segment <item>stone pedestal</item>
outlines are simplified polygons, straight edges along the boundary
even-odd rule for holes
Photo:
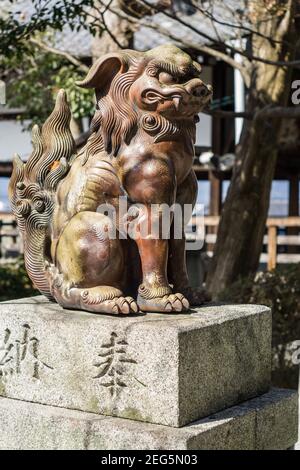
[[[271,339],[271,312],[264,306],[245,305],[207,306],[185,314],[151,314],[126,317],[98,315],[75,311],[66,311],[41,297],[0,303],[0,397],[0,448],[17,448],[22,445],[26,448],[165,449],[236,448],[288,448],[296,442],[297,415],[296,410],[297,401],[294,392],[270,391]],[[291,426],[289,433],[283,432],[287,425]]]
[[[264,395],[210,416],[183,427],[177,428],[119,418],[107,417],[89,413],[4,398],[0,398],[0,449],[41,449],[60,450],[64,449],[109,450],[244,450],[284,450],[292,447],[297,439],[297,394],[291,391],[274,389]]]

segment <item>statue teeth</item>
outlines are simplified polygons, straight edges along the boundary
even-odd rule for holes
[[[174,105],[176,110],[178,111],[180,102],[180,98],[178,97],[174,97],[173,99]]]

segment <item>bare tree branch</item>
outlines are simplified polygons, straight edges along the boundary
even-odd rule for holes
[[[237,53],[251,61],[255,61],[264,63],[269,65],[291,67],[300,66],[300,60],[288,61],[275,61],[266,59],[250,54],[242,49],[238,49],[229,44],[226,43],[226,48],[233,53]],[[157,6],[154,6],[157,12],[161,12],[166,16],[174,20],[202,37],[206,39],[211,43],[220,47],[220,43],[211,36],[199,30],[192,25],[176,15],[163,10]],[[149,2],[146,0],[138,0],[148,6],[150,6]]]
[[[139,21],[139,25],[156,31],[172,40],[177,42],[181,44],[182,46],[196,50],[200,52],[203,52],[218,59],[222,60],[230,65],[230,66],[239,70],[244,80],[246,86],[249,87],[250,83],[250,74],[247,70],[246,66],[236,61],[229,55],[222,51],[213,48],[206,45],[200,45],[196,43],[192,43],[177,37],[170,32],[170,31],[155,23],[143,21]],[[109,7],[109,10],[124,19],[126,19],[130,22],[136,24],[136,20],[131,18],[128,14],[116,10]],[[247,63],[248,67],[252,64]]]
[[[71,63],[76,66],[81,70],[86,73],[88,72],[89,68],[89,67],[84,64],[79,60],[77,59],[72,55],[66,52],[56,48],[48,45],[41,41],[35,38],[30,38],[29,41],[30,42],[41,49],[42,49],[50,53],[52,53],[60,56],[65,58],[66,59]]]
[[[203,113],[214,117],[226,119],[231,119],[242,118],[246,119],[251,120],[254,118],[254,113],[242,112],[226,111],[218,109],[214,110],[212,109],[207,109],[202,111]]]
[[[151,23],[147,22],[143,22],[142,25],[148,28],[155,30],[160,33],[164,35],[172,40],[177,42],[184,46],[184,47],[189,48],[205,53],[218,59],[222,60],[227,63],[232,67],[240,71],[240,72],[243,77],[246,86],[249,87],[250,83],[250,75],[244,65],[236,61],[230,56],[224,52],[205,45],[200,45],[196,43],[192,43],[177,37],[168,30],[156,24]]]
[[[286,31],[288,27],[289,22],[291,21],[291,17],[294,12],[293,4],[293,0],[288,0],[286,7],[286,11],[283,19],[277,32],[278,36],[280,36],[282,39],[286,33]]]
[[[123,49],[124,47],[118,40],[114,34],[112,32],[108,26],[105,19],[105,15],[107,11],[111,11],[109,12],[116,14],[114,15],[120,16],[117,11],[113,11],[111,7],[112,1],[113,0],[111,0],[107,3],[105,3],[100,0],[99,0],[99,4],[104,7],[102,11],[97,5],[95,2],[93,9],[98,13],[99,17],[98,16],[98,21],[101,21],[104,28],[103,28],[107,33],[112,40],[118,47],[119,49]]]
[[[273,44],[279,43],[286,43],[287,45],[291,45],[286,41],[284,41],[276,40],[258,31],[241,24],[236,24],[220,20],[214,15],[210,12],[209,11],[202,8],[194,1],[192,1],[193,6],[201,13],[212,21],[212,23],[217,23],[223,26],[227,26],[233,29],[239,29],[247,33],[259,36],[269,41]]]
[[[139,21],[139,25],[156,31],[172,40],[176,41],[185,47],[193,49],[202,52],[206,53],[227,63],[234,68],[238,69],[241,73],[244,79],[246,86],[249,86],[250,82],[250,75],[247,71],[245,66],[240,63],[236,61],[229,55],[224,52],[205,45],[200,45],[196,43],[192,43],[177,37],[168,30],[155,23],[143,21]],[[124,19],[126,19],[130,22],[136,24],[136,20],[131,18],[129,15],[123,12],[117,11],[115,9],[109,8],[111,12],[112,12]]]
[[[234,68],[240,71],[241,74],[244,80],[246,87],[250,87],[250,75],[247,71],[246,67],[244,66],[240,63],[235,60],[224,52],[220,51],[208,46],[199,46],[195,47],[195,49],[203,52],[209,55],[224,61]]]
[[[300,106],[288,107],[274,106],[276,107],[267,107],[263,109],[256,114],[256,118],[261,119],[300,119]]]
[[[226,119],[230,119],[243,118],[248,120],[273,119],[300,119],[300,106],[292,107],[271,106],[267,106],[256,113],[227,111],[216,109],[217,110],[209,109],[203,110],[203,113],[209,115],[220,118]]]

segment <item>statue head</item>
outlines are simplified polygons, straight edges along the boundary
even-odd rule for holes
[[[146,63],[145,67],[141,75],[132,85],[130,89],[130,96],[133,102],[141,110],[154,112],[172,120],[180,120],[186,118],[192,118],[201,111],[211,98],[211,87],[205,85],[199,77],[201,72],[201,66],[196,62],[192,60],[190,56],[175,46],[171,45],[160,46],[145,53]]]
[[[163,45],[144,53],[128,50],[124,50],[117,53],[106,55],[98,60],[92,67],[84,81],[80,82],[79,86],[96,89],[96,112],[92,125],[92,130],[100,130],[103,142],[103,147],[108,153],[117,154],[123,140],[127,145],[140,127],[149,134],[153,135],[155,141],[167,140],[179,134],[181,129],[196,125],[198,113],[211,101],[212,91],[211,87],[204,84],[200,78],[201,68],[199,64],[192,60],[190,56],[173,45]],[[98,146],[97,150],[100,150],[98,137]]]

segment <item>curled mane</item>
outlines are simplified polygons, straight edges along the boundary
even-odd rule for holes
[[[140,128],[154,137],[154,142],[177,139],[181,134],[186,134],[188,139],[194,141],[195,137],[195,122],[183,118],[181,122],[163,116],[156,113],[139,113],[129,101],[129,92],[130,88],[137,78],[146,70],[149,76],[158,76],[160,71],[165,71],[177,77],[187,77],[187,73],[192,78],[199,75],[200,66],[194,63],[182,66],[160,59],[156,59],[143,53],[124,50],[118,55],[106,56],[93,66],[86,79],[78,85],[95,89],[97,102],[96,111],[91,124],[91,134],[86,145],[78,155],[84,154],[83,165],[91,157],[102,152],[112,156],[116,157],[123,142],[129,145],[130,141]]]
[[[130,59],[130,66],[128,71],[122,73],[118,72],[112,81],[108,92],[102,96],[98,93],[96,111],[91,124],[91,129],[93,133],[87,142],[86,149],[86,157],[85,161],[91,156],[103,151],[105,151],[109,154],[116,156],[122,142],[129,143],[137,128],[138,117],[137,113],[128,102],[128,96],[130,87],[140,73],[139,62],[136,57]]]

